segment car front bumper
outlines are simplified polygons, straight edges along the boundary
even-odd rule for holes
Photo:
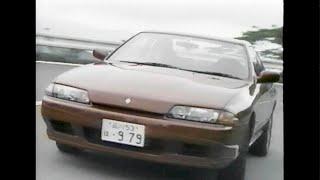
[[[47,133],[49,138],[58,142],[85,149],[88,149],[126,157],[163,163],[205,168],[224,168],[237,158],[239,151],[241,127],[225,128],[211,124],[163,118],[163,115],[154,114],[98,105],[87,105],[70,102],[46,96],[45,96],[42,102],[41,112],[47,126]],[[100,137],[102,119],[111,119],[145,125],[145,145],[143,148],[102,141]]]

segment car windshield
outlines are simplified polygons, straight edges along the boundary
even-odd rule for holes
[[[171,68],[176,67],[179,69],[188,70],[199,73],[203,72],[204,73],[218,75],[225,75],[225,77],[232,77],[240,79],[247,79],[249,74],[248,71],[248,59],[244,45],[224,41],[177,35],[154,33],[140,33],[126,43],[109,57],[107,61],[116,62],[124,62],[128,63],[133,62],[144,65],[151,65]]]

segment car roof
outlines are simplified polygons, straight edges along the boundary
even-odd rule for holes
[[[139,33],[154,33],[161,34],[176,35],[192,37],[206,39],[216,40],[221,41],[233,43],[244,45],[251,46],[251,42],[250,44],[248,41],[241,40],[230,38],[226,38],[211,36],[207,36],[195,34],[185,33],[175,32],[159,31],[143,31]]]

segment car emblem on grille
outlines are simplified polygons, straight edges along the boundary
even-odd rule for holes
[[[128,104],[132,101],[131,100],[130,98],[126,98],[125,101],[126,104]]]

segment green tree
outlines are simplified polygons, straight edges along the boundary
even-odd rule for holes
[[[282,40],[283,28],[281,27],[275,27],[273,24],[273,28],[269,29],[259,29],[255,31],[249,31],[242,33],[242,36],[240,37],[236,37],[236,39],[245,40],[253,44],[257,41],[271,41],[269,42],[280,44],[282,47]],[[271,50],[267,50],[260,52],[263,54],[271,54],[277,56],[282,59],[282,50],[280,53],[279,51],[275,52]]]

